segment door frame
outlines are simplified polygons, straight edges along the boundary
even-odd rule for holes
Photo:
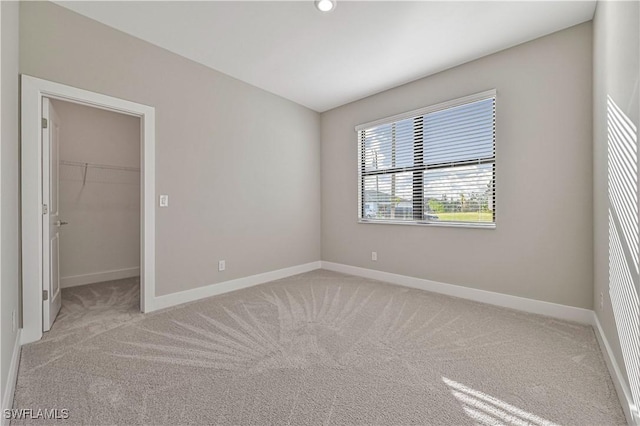
[[[43,232],[45,231],[42,219],[43,193],[41,128],[42,118],[42,98],[46,97],[139,117],[141,124],[141,164],[140,291],[140,308],[142,312],[152,312],[155,293],[155,108],[145,105],[22,74],[21,79],[21,189],[22,273],[23,327],[21,337],[22,344],[39,340],[43,336],[42,307],[43,271]]]

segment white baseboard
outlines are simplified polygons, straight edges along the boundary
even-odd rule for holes
[[[322,268],[338,272],[384,281],[390,283],[447,295],[522,311],[585,324],[592,325],[593,311],[591,310],[532,299],[444,283],[413,277],[390,273],[331,262],[322,261]]]
[[[317,261],[264,273],[222,282],[166,295],[155,297],[152,310],[157,310],[189,302],[221,294],[238,290],[295,275],[307,272],[321,268],[321,262]]]
[[[9,425],[9,420],[4,418],[4,410],[12,408],[15,389],[20,358],[21,348],[20,337],[21,339],[21,329],[18,329],[12,353],[5,389],[3,389],[2,406],[2,426]]]
[[[593,311],[593,327],[611,377],[613,382],[622,407],[629,425],[640,425],[640,413],[633,402],[630,390],[616,360],[612,350],[602,328],[596,313]]]
[[[60,278],[60,284],[61,288],[65,288],[101,282],[135,277],[140,275],[140,267],[130,268],[99,272],[95,273],[63,277]]]

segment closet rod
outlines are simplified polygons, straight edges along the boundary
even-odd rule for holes
[[[84,167],[85,168],[89,167],[105,169],[122,170],[126,171],[139,172],[140,168],[131,167],[123,166],[117,166],[104,164],[90,163],[80,162],[61,160],[60,164],[72,166]]]

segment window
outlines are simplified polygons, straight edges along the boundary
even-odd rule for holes
[[[384,222],[486,227],[495,227],[495,104],[496,92],[493,90],[358,126],[359,190],[359,221],[369,223]]]

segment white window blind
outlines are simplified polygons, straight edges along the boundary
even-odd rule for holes
[[[489,91],[358,126],[359,190],[359,219],[363,222],[389,222],[462,225],[495,227],[495,91]]]

